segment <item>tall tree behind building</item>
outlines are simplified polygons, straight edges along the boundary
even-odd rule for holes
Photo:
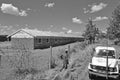
[[[99,35],[99,29],[95,27],[97,26],[94,24],[93,23],[92,19],[88,19],[88,23],[86,25],[86,29],[83,34],[84,38],[89,41],[90,44],[95,42],[95,38]]]

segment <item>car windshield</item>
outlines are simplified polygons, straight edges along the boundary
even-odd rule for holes
[[[115,54],[114,50],[99,50],[98,53],[95,54],[96,57],[106,57],[108,53],[108,57],[115,58]]]

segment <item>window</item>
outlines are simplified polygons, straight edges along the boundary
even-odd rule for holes
[[[46,39],[46,42],[49,42],[49,39]]]
[[[115,52],[112,50],[99,50],[99,51],[96,55],[96,57],[106,57],[108,53],[108,57],[115,58]]]
[[[39,39],[39,43],[41,43],[41,39]]]
[[[55,43],[56,42],[59,40],[55,39]]]

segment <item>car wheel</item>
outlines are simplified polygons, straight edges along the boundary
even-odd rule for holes
[[[115,80],[120,80],[120,74],[119,77]]]
[[[89,78],[90,80],[94,80],[94,75],[90,74],[89,73]]]

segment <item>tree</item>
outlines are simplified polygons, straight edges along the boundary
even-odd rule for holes
[[[114,10],[112,14],[112,16],[110,20],[109,19],[110,24],[109,22],[109,27],[107,29],[107,35],[109,39],[116,39],[120,40],[120,5],[118,5]]]
[[[93,23],[92,19],[88,19],[88,23],[86,25],[86,29],[84,33],[83,34],[84,38],[87,40],[89,40],[90,44],[95,42],[95,38],[97,37],[99,33],[99,29],[95,27],[97,26],[94,24]]]
[[[100,40],[104,38],[107,38],[106,32],[99,31],[98,39],[100,39]]]

